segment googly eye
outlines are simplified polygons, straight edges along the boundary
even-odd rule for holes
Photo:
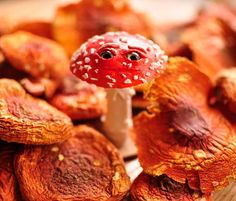
[[[141,59],[140,54],[136,52],[132,52],[128,54],[127,53],[127,57],[129,60],[136,61]]]
[[[111,51],[107,50],[104,50],[104,51],[100,53],[100,56],[105,59],[109,59],[113,57],[114,55]]]

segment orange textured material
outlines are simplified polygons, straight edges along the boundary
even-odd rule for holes
[[[70,137],[71,133],[72,123],[69,117],[64,114],[51,106],[46,102],[42,100],[38,99],[32,97],[24,91],[20,84],[13,80],[7,79],[0,79],[0,139],[11,142],[15,142],[29,144],[51,144],[61,142]]]
[[[65,201],[71,200],[76,201],[83,201],[87,200],[92,201],[120,201],[126,194],[129,189],[130,183],[129,178],[125,172],[124,164],[115,147],[99,133],[95,130],[86,126],[79,126],[74,128],[74,136],[63,143],[49,146],[27,146],[16,156],[15,165],[16,174],[20,184],[22,195],[27,201],[48,201],[50,200]]]
[[[13,160],[15,149],[16,148],[15,145],[2,142],[1,140],[0,143],[0,200],[3,201],[21,201],[21,196],[19,192],[17,181],[14,173],[13,166]]]
[[[65,77],[58,91],[55,95],[50,101],[51,104],[68,115],[71,119],[76,120],[90,119],[97,118],[101,116],[105,113],[106,109],[106,94],[104,89],[96,87],[95,85],[91,85],[78,79],[71,74]]]
[[[151,35],[151,27],[148,21],[144,15],[136,12],[129,5],[127,0],[82,0],[77,3],[71,4],[66,5],[58,8],[57,11],[54,22],[54,36],[56,40],[62,44],[70,55],[83,43],[88,39],[93,36],[102,34],[109,31],[126,31],[132,34],[138,33],[147,37]]]
[[[202,192],[207,194],[228,184],[228,178],[234,178],[236,170],[236,144],[234,143],[236,139],[235,131],[229,121],[218,111],[212,108],[208,104],[208,94],[212,86],[209,78],[198,70],[196,65],[184,58],[171,58],[166,68],[166,72],[161,75],[152,82],[150,88],[146,93],[146,97],[153,102],[153,106],[149,109],[149,113],[145,112],[138,115],[134,121],[134,126],[136,135],[136,141],[138,148],[138,154],[142,167],[146,173],[156,176],[166,174],[177,182],[184,183],[187,178],[190,188],[195,189],[201,189]]]
[[[206,197],[198,190],[194,190],[190,189],[187,183],[182,184],[175,181],[171,179],[165,175],[162,175],[158,177],[153,177],[146,174],[145,173],[141,173],[135,180],[132,185],[131,188],[131,196],[133,201],[210,201],[210,199],[207,195]]]

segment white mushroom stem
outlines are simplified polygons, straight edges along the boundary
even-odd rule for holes
[[[213,193],[212,194],[212,200],[215,201],[235,201],[236,199],[236,181],[234,180],[229,180],[229,185],[223,189],[215,192]]]
[[[132,111],[132,97],[135,93],[134,89],[128,88],[124,88],[122,89],[107,89],[107,113],[105,117],[104,116],[103,128],[108,138],[119,148],[121,148],[126,143],[127,139],[130,139],[130,134],[129,136],[132,126],[133,128]]]

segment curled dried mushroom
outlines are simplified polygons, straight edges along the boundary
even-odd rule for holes
[[[17,24],[13,27],[11,32],[21,31],[25,31],[42,37],[47,38],[53,38],[52,33],[52,23],[47,21],[24,21]]]
[[[184,32],[182,37],[184,41],[189,47],[192,52],[193,56],[193,60],[197,63],[199,68],[212,79],[214,79],[215,75],[221,70],[225,68],[231,67],[236,65],[236,56],[235,58],[236,50],[236,32],[224,21],[220,19],[214,18],[204,18],[204,20],[199,20],[196,25],[188,29]]]
[[[56,14],[54,21],[53,28],[54,35],[55,39],[63,45],[70,56],[82,43],[83,43],[88,39],[93,36],[102,34],[109,31],[126,31],[132,34],[137,33],[141,34],[147,37],[151,35],[151,27],[148,21],[144,15],[137,12],[132,9],[129,4],[127,0],[82,0],[77,3],[73,3],[58,8]]]
[[[49,146],[27,146],[15,157],[15,168],[17,177],[19,181],[23,197],[28,201],[46,201],[50,200],[65,201],[71,200],[80,201],[88,200],[93,201],[117,201],[122,200],[129,189],[130,182],[129,178],[125,172],[124,164],[115,147],[99,133],[93,129],[86,126],[78,126],[73,129],[74,133],[74,136],[68,140],[62,143]]]
[[[11,142],[15,142],[29,144],[50,144],[63,141],[70,137],[72,124],[70,118],[56,109],[54,108],[44,101],[32,97],[28,94],[25,91],[16,81],[8,79],[0,79],[0,139]]]
[[[149,89],[146,93],[146,97],[153,102],[153,106],[149,109],[149,113],[145,112],[140,113],[135,119],[134,124],[135,132],[137,132],[136,141],[138,148],[138,155],[142,166],[145,172],[152,175],[157,176],[164,174],[178,182],[183,183],[187,180],[191,189],[200,189],[203,193],[210,194],[212,191],[220,189],[228,184],[228,178],[235,179],[236,165],[236,138],[235,131],[232,125],[220,112],[208,105],[208,94],[212,87],[209,78],[198,70],[196,65],[184,58],[172,58],[166,67],[166,71],[152,83]]]
[[[5,35],[0,38],[0,48],[6,60],[15,68],[28,74],[28,78],[32,80],[32,85],[37,82],[37,83],[42,85],[45,89],[46,93],[50,96],[54,93],[61,79],[65,76],[68,71],[68,59],[66,54],[63,48],[58,44],[54,41],[23,31],[19,31],[14,33]],[[50,88],[50,92],[47,91],[48,86],[52,81],[56,87]],[[30,86],[26,87],[27,91],[34,95],[34,89],[31,90]],[[41,81],[41,79],[48,79],[48,82]]]
[[[211,199],[207,196],[205,196],[198,190],[194,190],[190,189],[187,183],[182,184],[177,182],[170,178],[165,175],[162,175],[157,177],[153,177],[148,175],[144,173],[141,173],[135,180],[131,187],[131,196],[133,201],[188,201],[207,201]]]
[[[233,113],[236,113],[236,68],[232,68],[230,69],[226,69],[220,72],[217,76],[215,84],[213,99],[215,98],[216,101],[224,106],[224,111],[226,107],[227,108],[229,109],[227,110]]]
[[[90,85],[78,79],[71,74],[70,74],[64,78],[58,92],[50,101],[51,104],[68,115],[72,120],[76,120],[91,119],[99,117],[105,113],[106,109],[106,95],[104,89],[96,87],[95,85]]]
[[[3,201],[21,201],[21,196],[19,192],[17,181],[17,180],[14,173],[13,165],[13,161],[14,153],[16,148],[15,145],[2,142],[1,140],[0,142],[0,200]]]

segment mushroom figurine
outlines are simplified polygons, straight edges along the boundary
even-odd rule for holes
[[[109,32],[102,35],[92,37],[85,43],[73,54],[70,65],[71,72],[82,80],[100,87],[107,88],[107,112],[103,122],[103,129],[109,139],[120,149],[121,153],[124,151],[126,155],[133,155],[127,150],[132,150],[132,141],[129,137],[129,134],[133,125],[131,99],[135,92],[132,87],[138,85],[146,83],[161,73],[168,58],[158,45],[140,35],[132,35],[125,32]]]

